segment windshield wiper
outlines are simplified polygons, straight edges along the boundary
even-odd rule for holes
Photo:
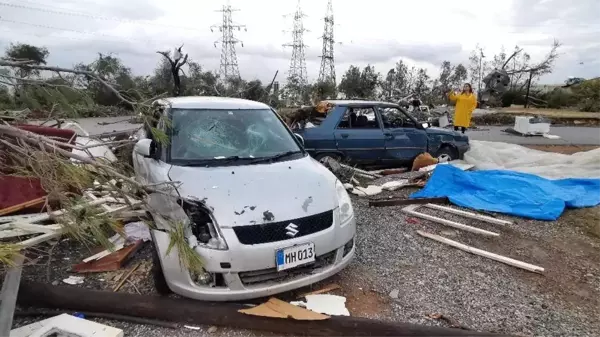
[[[266,162],[273,161],[296,154],[302,153],[302,151],[296,150],[294,151],[289,151],[275,155],[271,156],[258,158],[252,161],[251,160],[251,164]]]
[[[249,160],[254,158],[248,157],[241,157],[236,155],[234,156],[222,157],[218,157],[210,159],[206,159],[190,160],[186,161],[185,166],[201,166],[214,165],[215,163],[222,164],[226,164],[242,160]]]

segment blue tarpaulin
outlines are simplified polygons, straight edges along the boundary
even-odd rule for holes
[[[474,209],[501,213],[539,220],[555,220],[560,217],[565,208],[578,208],[595,206],[600,204],[600,179],[569,179],[551,180],[530,174],[504,170],[463,171],[451,165],[437,165],[432,175],[423,189],[411,195],[410,198],[438,197],[447,197],[453,204],[463,207]]]

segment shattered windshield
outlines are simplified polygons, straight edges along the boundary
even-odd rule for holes
[[[204,161],[217,161],[225,159],[249,160],[276,156],[290,152],[297,153],[302,151],[273,111],[268,109],[233,110],[217,109],[172,109],[172,129],[170,147],[171,160],[183,162]]]

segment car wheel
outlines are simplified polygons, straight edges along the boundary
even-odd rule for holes
[[[154,245],[152,256],[153,263],[152,270],[152,275],[155,288],[160,295],[168,295],[172,293],[167,283],[163,273],[159,258],[158,251]]]
[[[339,154],[333,153],[321,153],[315,156],[315,160],[319,161],[321,164],[325,164],[326,163],[328,158],[331,158],[339,162],[340,162],[342,158]]]
[[[446,162],[459,159],[458,152],[457,150],[452,147],[448,145],[444,146],[437,152],[436,157],[438,160],[438,162]]]

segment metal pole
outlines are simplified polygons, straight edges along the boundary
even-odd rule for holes
[[[528,108],[528,104],[530,89],[533,73],[533,71],[530,71],[529,77],[526,94],[524,106],[524,108]]]
[[[18,255],[13,258],[14,267],[9,268],[5,276],[0,295],[1,302],[0,307],[0,336],[9,336],[11,330],[14,313],[21,276],[22,268],[24,259],[24,255]]]

